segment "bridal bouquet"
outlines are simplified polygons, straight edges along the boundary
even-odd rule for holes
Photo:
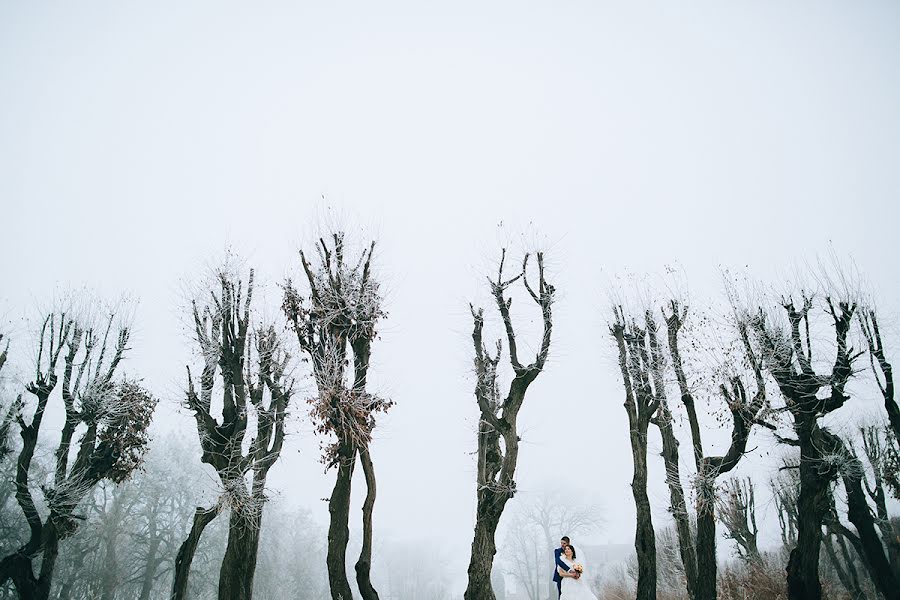
[[[582,564],[578,563],[574,564],[573,569],[578,575],[579,578],[583,573],[584,569],[584,568]]]

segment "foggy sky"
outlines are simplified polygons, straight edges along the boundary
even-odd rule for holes
[[[659,272],[678,263],[699,303],[720,292],[720,267],[748,268],[760,279],[778,281],[831,244],[868,274],[888,320],[897,316],[897,197],[900,175],[900,7],[890,2],[621,3],[573,2],[184,3],[41,3],[14,1],[0,4],[0,316],[24,346],[27,316],[61,290],[87,285],[109,298],[126,291],[140,299],[128,371],[140,375],[162,400],[156,426],[195,435],[191,418],[180,406],[183,366],[192,359],[183,319],[184,289],[231,244],[258,272],[277,301],[278,282],[298,269],[296,249],[309,244],[313,220],[337,211],[379,239],[377,267],[386,284],[388,318],[373,352],[372,387],[398,403],[377,428],[373,454],[379,479],[375,535],[439,541],[465,562],[474,518],[476,404],[472,392],[469,301],[486,304],[485,276],[504,242],[515,252],[542,243],[559,293],[550,363],[528,393],[521,416],[520,491],[555,485],[604,504],[606,525],[595,541],[630,542],[633,535],[629,445],[623,395],[606,328],[609,283],[625,270]],[[285,451],[270,477],[270,487],[325,520],[333,473],[323,474],[310,424],[299,401]],[[661,519],[667,502],[658,460],[650,496]],[[760,436],[742,469],[764,465],[767,442]],[[514,317],[538,319],[537,309],[524,303],[514,305]]]

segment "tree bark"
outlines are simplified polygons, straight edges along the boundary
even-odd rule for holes
[[[359,452],[360,462],[362,466],[367,486],[367,493],[362,510],[363,516],[362,547],[359,559],[355,566],[357,584],[363,600],[379,600],[378,594],[371,583],[370,576],[372,556],[373,520],[373,513],[377,490],[374,468],[370,453],[368,448],[361,448]]]
[[[709,494],[702,502],[698,497],[697,516],[697,566],[696,599],[701,600],[714,600],[717,594],[716,587],[717,568],[716,555],[716,530],[714,510],[714,490],[708,490],[704,491],[700,490],[697,495]]]
[[[491,576],[494,557],[496,553],[495,536],[499,521],[508,498],[507,494],[495,492],[485,488],[479,493],[476,512],[477,516],[476,521],[470,561],[467,571],[468,575],[468,585],[464,595],[464,600],[496,600],[491,583]]]
[[[656,554],[656,539],[652,521],[652,514],[647,491],[648,472],[647,467],[647,435],[651,419],[660,407],[660,402],[652,386],[650,372],[650,354],[647,349],[646,331],[637,326],[633,319],[629,325],[620,307],[614,310],[616,319],[610,330],[618,345],[619,363],[626,394],[624,405],[628,416],[630,441],[633,463],[632,491],[636,512],[635,544],[638,566],[636,600],[655,600],[657,583]],[[649,310],[646,314],[647,331],[655,329]]]
[[[655,533],[652,522],[652,514],[649,499],[647,493],[647,468],[646,445],[635,447],[635,439],[640,437],[640,433],[632,431],[632,450],[634,469],[632,484],[632,491],[636,509],[636,522],[635,545],[638,563],[638,576],[636,596],[636,600],[656,600],[656,542]],[[643,438],[646,440],[646,429]]]
[[[56,514],[52,512],[42,531],[42,556],[40,574],[35,578],[32,563],[32,558],[20,551],[14,553],[4,558],[0,563],[0,584],[5,583],[8,579],[11,580],[21,600],[48,600],[52,585],[52,579],[59,548],[59,535],[55,522]]]
[[[352,593],[346,571],[346,549],[349,542],[349,514],[352,477],[355,464],[356,452],[349,444],[343,444],[338,451],[338,469],[335,484],[329,502],[329,510],[330,520],[328,534],[328,547],[326,557],[328,576],[332,600],[352,600]]]
[[[0,563],[0,583],[4,583],[8,580],[11,580],[20,600],[38,600],[40,597],[38,593],[38,580],[34,576],[30,558],[20,553],[15,553],[5,557]]]
[[[226,550],[220,569],[218,600],[251,600],[262,517],[262,504],[256,505],[259,499],[252,497],[250,508],[232,508],[229,523],[229,532]]]
[[[844,486],[847,494],[848,517],[857,530],[866,565],[877,588],[886,600],[900,600],[900,581],[892,569],[877,531],[874,520],[863,491],[857,469],[862,470],[862,465],[857,464],[844,471],[843,477]],[[849,460],[859,462],[854,457]]]
[[[788,297],[782,305],[787,314],[789,327],[781,331],[770,329],[763,315],[753,320],[753,326],[768,357],[767,366],[786,400],[786,407],[792,414],[797,438],[789,443],[800,448],[800,488],[797,501],[798,515],[797,543],[791,552],[786,570],[789,600],[821,600],[822,591],[819,575],[819,555],[821,550],[823,521],[830,509],[830,485],[838,473],[837,464],[825,460],[822,448],[828,444],[829,434],[818,426],[818,419],[842,407],[849,398],[845,392],[846,386],[854,371],[853,363],[859,356],[846,341],[857,304],[845,301],[833,302],[832,298],[825,296],[826,306],[832,317],[837,351],[830,374],[818,375],[813,366],[813,354],[810,335],[809,311],[813,308],[812,296],[803,295],[803,306],[798,309]],[[819,397],[818,393],[826,385],[829,389],[828,397]]]
[[[816,426],[814,422],[815,415],[804,415],[803,419],[814,421],[810,423],[799,423],[797,428],[800,444],[801,456],[799,468],[800,474],[800,488],[797,500],[798,511],[797,536],[797,544],[791,552],[786,570],[787,575],[788,597],[792,600],[822,600],[822,590],[819,578],[819,556],[822,540],[822,523],[828,507],[828,490],[831,477],[820,475],[821,454],[810,433],[803,432]]]
[[[661,403],[658,417],[655,421],[659,428],[662,439],[662,456],[664,460],[666,475],[666,480],[670,494],[670,508],[675,522],[681,560],[684,567],[688,596],[693,599],[698,598],[696,585],[698,573],[697,556],[694,549],[694,542],[683,489],[680,478],[678,442],[673,430],[671,414],[665,404]],[[699,537],[697,541],[699,547]]]
[[[171,598],[175,600],[184,600],[187,596],[189,573],[196,549],[205,528],[217,515],[217,506],[205,509],[199,506],[195,512],[192,527],[187,537],[178,550],[175,562],[173,586]]]

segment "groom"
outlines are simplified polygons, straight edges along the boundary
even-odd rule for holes
[[[561,558],[566,546],[570,545],[570,540],[568,536],[563,536],[560,541],[560,546],[554,550],[554,568],[552,581],[556,583],[558,594],[558,599],[561,595],[561,584],[562,578],[559,572],[558,568],[562,568],[564,571],[568,571],[568,566],[562,562]]]

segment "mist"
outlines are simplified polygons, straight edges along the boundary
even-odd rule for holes
[[[507,599],[552,597],[553,552],[563,534],[583,549],[592,589],[600,598],[616,598],[612,583],[628,581],[624,595],[636,598],[635,504],[632,498],[633,463],[613,305],[638,318],[676,298],[691,309],[697,348],[688,372],[698,376],[698,410],[708,456],[727,451],[732,436],[730,414],[718,391],[722,348],[741,349],[733,322],[733,291],[747,307],[776,307],[782,294],[817,293],[810,342],[826,368],[837,347],[825,299],[845,276],[859,305],[876,307],[887,360],[897,358],[900,286],[894,265],[900,182],[900,10],[891,3],[628,4],[596,3],[283,3],[38,4],[11,1],[0,7],[0,333],[8,358],[0,371],[0,418],[23,396],[29,420],[37,402],[32,393],[43,319],[64,309],[101,322],[112,305],[131,332],[114,381],[131,380],[155,400],[141,465],[119,483],[105,477],[73,508],[77,530],[62,538],[48,598],[170,598],[177,553],[199,507],[213,507],[223,495],[220,476],[204,457],[185,367],[199,388],[205,353],[199,346],[191,302],[209,303],[223,266],[243,287],[254,270],[252,324],[273,324],[289,361],[283,382],[292,384],[280,454],[267,473],[253,593],[256,598],[329,598],[329,505],[337,475],[322,446],[333,441],[310,413],[324,393],[313,364],[283,308],[287,280],[312,302],[300,251],[316,266],[318,238],[344,232],[349,270],[374,240],[370,267],[382,311],[373,330],[365,391],[394,404],[376,415],[369,444],[377,478],[370,581],[382,599],[457,599],[467,590],[478,504],[480,404],[471,307],[484,309],[484,346],[504,340],[498,382],[504,397],[514,379],[506,333],[491,284],[505,248],[507,277],[515,277],[529,253],[529,283],[537,286],[537,252],[542,254],[553,297],[550,351],[518,410],[515,492],[501,511],[491,577],[494,597]],[[789,419],[754,427],[733,477],[753,479],[759,550],[782,588],[788,555],[771,480],[794,450],[777,440],[792,432]],[[678,551],[660,432],[651,424],[647,440],[649,500],[658,549],[659,596],[688,597]],[[888,419],[863,333],[855,319],[850,338],[858,357],[845,404],[820,421],[864,456],[859,428]],[[188,598],[218,598],[231,510],[226,506],[203,533],[191,566]],[[57,387],[41,425],[29,484],[44,519],[66,413]],[[24,442],[12,417],[3,460],[2,557],[27,544],[31,530],[15,496],[16,462]],[[519,280],[507,292],[523,365],[541,353],[543,315]],[[694,502],[690,428],[673,371],[665,374],[688,507]],[[354,566],[363,545],[364,476],[361,465],[352,472],[346,571],[357,598]],[[720,579],[745,564],[720,520],[716,532]],[[848,593],[823,550],[820,562],[826,593]],[[878,597],[864,557],[849,553],[867,597]],[[544,522],[532,515],[540,505],[584,519]],[[765,372],[769,401],[789,415],[775,379]],[[3,579],[2,597],[18,598],[12,579]],[[884,505],[893,519],[898,505],[888,492]],[[146,576],[151,540],[158,565]]]

